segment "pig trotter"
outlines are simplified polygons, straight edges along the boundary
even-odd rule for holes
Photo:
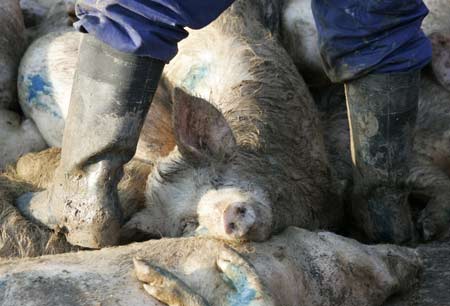
[[[271,306],[275,305],[272,299],[265,289],[255,270],[244,258],[229,247],[225,247],[219,256],[216,263],[219,270],[222,274],[224,280],[230,287],[230,292],[226,297],[223,305],[262,306]],[[171,306],[206,306],[210,304],[205,299],[194,292],[186,284],[171,273],[164,269],[141,259],[135,258],[134,263],[137,279],[144,283],[144,288],[151,296],[164,303]]]
[[[228,247],[221,252],[221,253],[217,261],[217,267],[223,274],[224,280],[231,285],[232,291],[227,296],[227,305],[265,306],[271,306],[275,304],[262,283],[254,268],[251,264],[235,251]]]
[[[371,75],[346,83],[347,104],[351,135],[354,187],[352,201],[352,212],[357,225],[364,230],[369,239],[380,242],[402,243],[412,239],[414,233],[410,209],[408,201],[409,189],[405,183],[409,170],[409,159],[412,152],[413,132],[417,115],[420,71],[412,72]]]
[[[90,35],[85,35],[81,43],[78,66],[74,81],[69,111],[64,133],[60,165],[57,169],[51,185],[47,190],[36,194],[24,194],[18,201],[18,207],[25,216],[52,229],[60,228],[66,234],[68,241],[72,244],[90,248],[99,248],[117,243],[122,220],[118,200],[117,185],[123,174],[123,165],[131,159],[135,152],[140,132],[164,65],[161,61],[120,52],[99,41]]]
[[[142,259],[134,258],[133,260],[137,278],[144,283],[143,286],[148,293],[156,299],[170,306],[209,306],[209,303],[205,299],[194,292],[182,281],[174,275],[166,270],[150,263],[143,261]]]

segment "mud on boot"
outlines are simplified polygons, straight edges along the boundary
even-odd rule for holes
[[[121,212],[118,204],[117,185],[123,174],[123,167],[134,155],[141,130],[164,65],[162,61],[120,52],[110,47],[89,35],[84,35],[81,44],[77,71],[75,76],[68,116],[64,133],[61,160],[51,187],[47,190],[40,193],[23,195],[19,200],[19,208],[24,215],[53,229],[61,229],[66,232],[67,240],[73,244],[89,248],[100,248],[118,243],[121,220]]]

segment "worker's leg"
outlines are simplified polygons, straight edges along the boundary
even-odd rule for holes
[[[413,135],[417,111],[420,75],[419,71],[411,72],[383,74],[371,74],[345,84],[346,89],[347,105],[351,135],[351,145],[354,170],[354,186],[352,202],[352,212],[359,225],[366,233],[370,239],[377,241],[401,243],[410,240],[413,234],[413,230],[408,199],[409,192],[408,188],[404,183],[409,171],[408,161],[412,150]]]
[[[19,198],[19,210],[31,219],[51,228],[60,228],[67,233],[67,238],[70,243],[86,247],[95,248],[116,244],[121,224],[121,215],[117,195],[117,185],[122,176],[123,165],[133,157],[141,128],[160,77],[164,65],[161,61],[144,57],[139,57],[117,51],[89,35],[85,35],[81,44],[78,67],[73,86],[70,106],[63,139],[62,156],[51,187],[46,191],[35,194],[28,194]]]
[[[200,27],[213,20],[231,1],[182,0],[178,1],[127,0],[107,1],[82,0],[76,8],[80,18],[79,27],[91,33],[85,35],[81,43],[78,65],[73,87],[69,112],[64,133],[61,162],[57,170],[51,188],[40,193],[23,195],[18,201],[20,211],[33,220],[49,227],[64,231],[69,242],[83,247],[96,248],[116,244],[121,224],[121,215],[117,195],[117,185],[122,175],[123,165],[133,157],[141,129],[155,91],[165,62],[175,55],[177,42],[186,36],[183,26]]]
[[[100,1],[92,0],[78,0],[76,8],[77,16],[81,19],[74,25],[78,28],[83,28],[107,44],[121,51],[154,58],[167,62],[177,54],[177,43],[188,36],[185,27],[196,29],[202,28],[218,17],[235,0],[216,0],[212,1],[198,0],[104,0]]]
[[[313,0],[313,8],[317,27],[319,31],[321,53],[327,73],[334,82],[346,82],[346,91],[354,172],[354,185],[352,211],[358,224],[372,240],[390,242],[403,242],[412,238],[413,230],[409,206],[407,201],[408,190],[404,183],[408,170],[408,160],[412,150],[413,132],[417,111],[420,71],[422,67],[428,63],[431,57],[431,48],[428,40],[420,29],[421,23],[428,11],[422,1],[381,1],[371,0],[365,1],[351,0],[335,1]]]

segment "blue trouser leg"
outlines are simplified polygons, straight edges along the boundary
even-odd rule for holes
[[[409,170],[409,158],[412,152],[414,126],[417,114],[420,83],[420,69],[431,60],[431,45],[421,29],[421,22],[429,11],[421,0],[313,0],[312,5],[319,36],[320,50],[326,72],[332,81],[345,83],[350,132],[353,168],[353,183],[351,210],[355,223],[373,242],[403,243],[412,239],[415,233],[408,201],[409,189],[405,183]]]
[[[154,58],[167,62],[177,54],[177,43],[188,35],[184,27],[198,29],[204,27],[218,17],[235,0],[100,0],[78,0],[76,7],[76,12],[79,19],[75,26],[84,29],[112,47],[121,51]]]
[[[326,72],[332,81],[339,82],[354,79],[369,73],[383,73],[402,72],[421,69],[431,60],[431,44],[420,28],[423,19],[429,12],[422,0],[364,0],[341,0],[337,1],[323,0],[312,0],[312,7],[319,35],[320,50]]]

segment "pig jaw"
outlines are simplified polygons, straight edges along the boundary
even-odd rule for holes
[[[207,191],[200,199],[198,206],[199,227],[209,236],[227,240],[244,241],[248,240],[253,241],[264,241],[270,238],[272,230],[272,212],[266,196],[261,192],[257,191],[250,192],[241,190],[236,187],[228,187],[219,189]]]

